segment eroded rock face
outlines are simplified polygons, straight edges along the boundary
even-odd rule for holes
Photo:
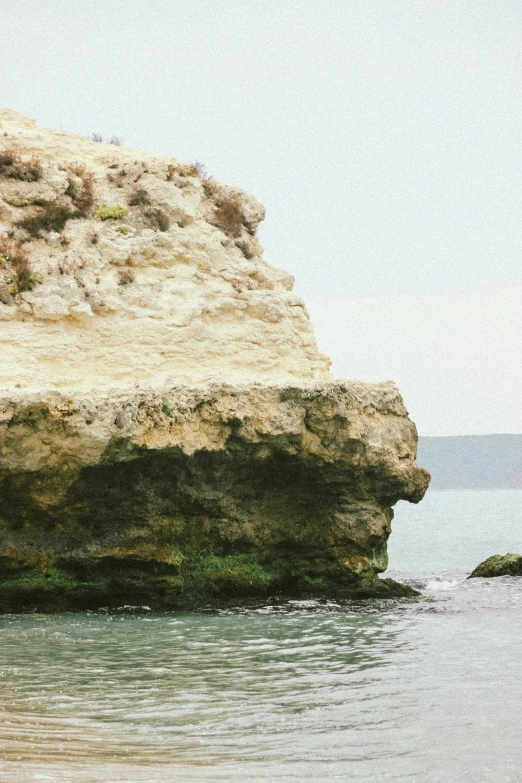
[[[318,351],[304,300],[292,291],[293,277],[265,263],[255,231],[264,217],[264,207],[246,192],[197,175],[195,167],[133,149],[96,143],[74,135],[37,128],[33,121],[0,109],[0,254],[4,242],[22,247],[37,283],[17,293],[15,271],[0,258],[0,312],[2,356],[0,390],[21,382],[24,388],[91,388],[94,376],[98,388],[167,381],[195,383],[224,379],[229,381],[262,380],[292,382],[296,379],[328,379],[330,361]],[[33,171],[36,162],[42,173],[36,182],[12,178]],[[2,165],[2,155],[12,152],[18,164]]]
[[[417,436],[395,385],[332,380],[328,360],[318,352],[304,303],[291,292],[292,278],[264,263],[255,230],[265,211],[248,193],[203,179],[197,169],[163,158],[37,128],[34,123],[4,110],[0,115],[0,195],[0,316],[3,320],[0,341],[0,609],[59,609],[146,604],[155,608],[193,607],[223,600],[308,596],[357,597],[412,594],[413,590],[376,576],[387,567],[386,545],[395,502],[401,498],[417,503],[426,491],[429,475],[414,464]]]
[[[376,575],[387,568],[386,544],[392,517],[391,506],[401,497],[417,503],[427,487],[428,475],[414,464],[416,433],[393,384],[328,383],[281,386],[270,385],[177,387],[100,396],[22,395],[2,400],[0,434],[0,514],[4,580],[0,588],[5,607],[33,601],[40,606],[90,606],[105,603],[138,602],[166,608],[196,604],[217,598],[280,595],[358,596],[402,592],[396,585],[378,581]]]

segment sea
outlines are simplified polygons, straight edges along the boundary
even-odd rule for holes
[[[391,576],[417,587],[423,595],[417,599],[346,602],[304,601],[234,610],[155,614],[142,607],[122,607],[118,613],[15,614],[0,616],[0,781],[7,783],[216,783],[223,780],[238,783],[466,783],[522,783],[522,578],[466,579],[480,561],[495,553],[522,552],[522,490],[484,491],[430,491],[418,506],[398,503],[389,546]]]

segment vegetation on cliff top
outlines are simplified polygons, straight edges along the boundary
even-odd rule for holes
[[[24,181],[37,181],[42,177],[43,171],[43,167],[40,161],[33,157],[28,160],[23,160],[19,154],[12,149],[0,151],[0,177],[14,179]]]
[[[9,302],[10,296],[15,296],[25,291],[30,291],[36,284],[41,282],[40,276],[34,273],[31,268],[28,254],[24,247],[18,244],[11,239],[4,239],[0,241],[0,301],[5,304]]]

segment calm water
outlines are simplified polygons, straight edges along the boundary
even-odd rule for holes
[[[514,491],[430,493],[420,506],[398,505],[390,547],[392,575],[421,587],[423,599],[398,602],[369,602],[344,606],[303,602],[284,607],[208,614],[14,615],[0,617],[0,780],[87,783],[161,783],[169,781],[308,782],[515,783],[522,781],[522,664],[522,578],[465,581],[466,572],[493,552],[522,551],[522,492]]]

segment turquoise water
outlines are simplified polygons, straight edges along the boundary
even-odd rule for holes
[[[522,635],[522,578],[465,581],[466,573],[483,558],[498,551],[520,551],[522,491],[432,492],[418,507],[399,504],[390,547],[392,574],[421,588],[422,599],[348,604],[298,602],[282,607],[205,613],[157,615],[127,608],[119,614],[9,615],[0,618],[0,780],[87,783],[163,783],[167,781],[308,782],[339,781],[417,783],[521,783],[522,689],[520,654]]]

